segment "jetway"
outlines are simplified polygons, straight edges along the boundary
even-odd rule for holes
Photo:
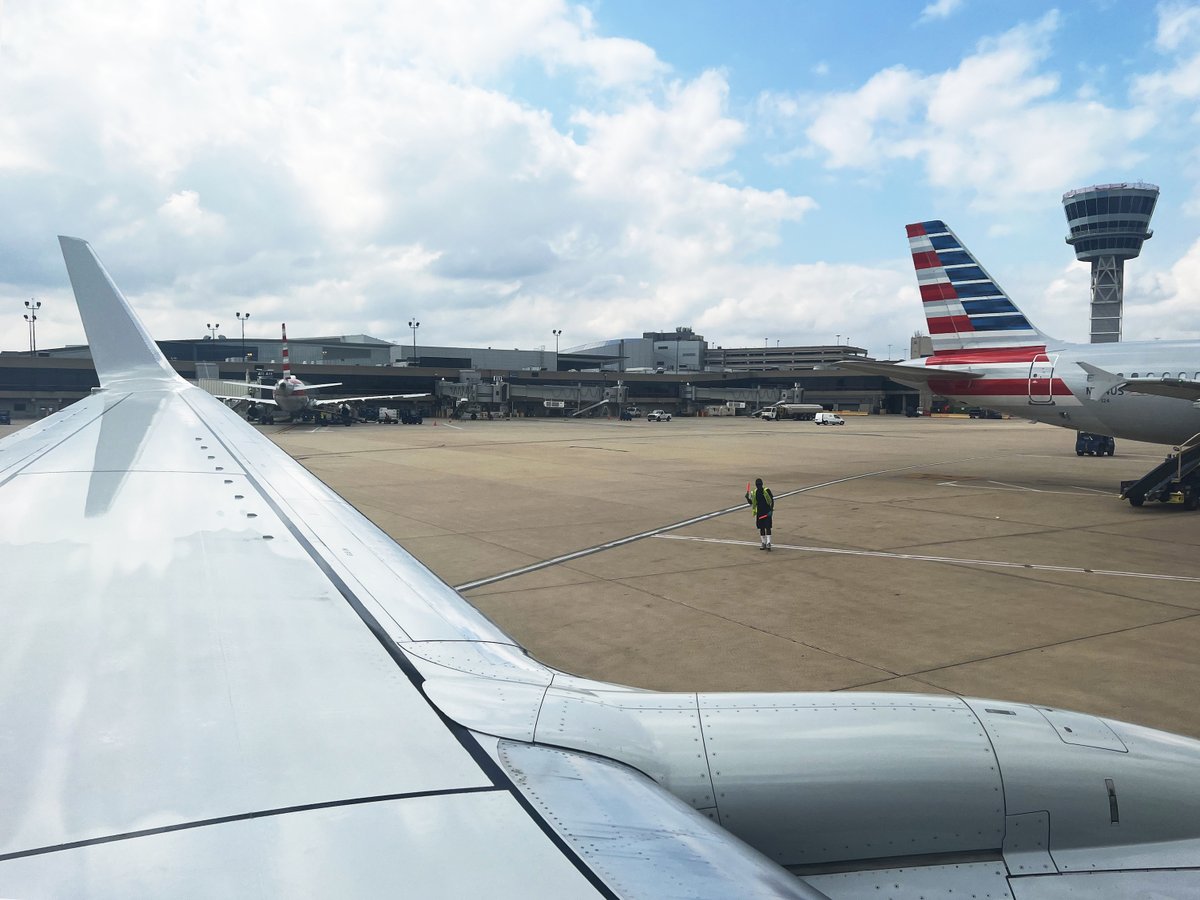
[[[746,408],[752,411],[761,407],[771,405],[787,398],[791,391],[775,387],[729,387],[731,388],[689,384],[683,386],[682,399],[702,404],[725,404],[729,402],[740,402],[746,404]]]
[[[440,381],[435,384],[435,395],[450,400],[455,405],[472,404],[506,413],[510,408],[541,409],[563,409],[571,415],[579,415],[608,404],[612,404],[614,413],[627,401],[628,391],[622,381],[612,385],[579,383],[571,384],[553,383],[515,384],[498,377],[486,382],[474,377],[475,373],[463,372],[464,380],[459,382]]]

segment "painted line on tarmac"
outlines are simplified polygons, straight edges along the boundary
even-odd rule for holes
[[[1092,488],[1072,486],[1075,490],[1067,491],[1058,491],[997,481],[989,481],[982,483],[969,483],[957,481],[938,482],[938,486],[942,486],[971,489],[1004,491],[1011,492],[1028,492],[1042,494],[1059,494],[1071,496],[1078,496],[1082,494],[1098,494],[1104,496],[1114,496],[1114,492]]]
[[[1200,577],[1099,569],[1090,568],[936,556],[813,546],[782,544],[777,543],[772,546],[777,549],[829,554],[914,561],[937,562],[961,565],[1079,574],[1135,578],[1191,583],[1200,583]],[[760,542],[738,540],[662,534],[657,536],[670,540],[758,547]]]
[[[455,586],[455,590],[466,591],[537,571],[625,545],[636,541],[661,535],[665,533],[735,512],[743,511],[748,508],[744,502],[739,505],[708,513],[594,546],[569,553],[513,570]],[[776,500],[827,487],[866,478],[923,468],[931,464],[927,462],[913,465],[852,475],[775,494]],[[976,457],[970,457],[950,462],[966,462]]]

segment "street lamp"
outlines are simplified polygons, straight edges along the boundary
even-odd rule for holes
[[[559,339],[562,333],[563,333],[561,329],[553,329],[552,332],[556,339],[556,367],[557,365],[557,356],[559,352]]]
[[[412,329],[413,337],[413,352],[412,359],[414,366],[417,362],[417,349],[416,338],[417,330],[421,323],[414,318],[408,322],[408,326]]]
[[[245,324],[251,315],[248,313],[235,312],[235,316],[236,316],[241,328],[241,346],[243,360],[246,360],[245,343]]]
[[[206,327],[209,331],[211,340],[215,340],[217,332],[220,327],[219,323],[206,323]]]
[[[24,305],[29,312],[24,315],[29,330],[30,352],[31,357],[36,356],[36,330],[37,312],[42,306],[42,302],[31,299],[30,301],[25,301]]]

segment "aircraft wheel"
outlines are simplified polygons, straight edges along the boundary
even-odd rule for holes
[[[1142,507],[1145,501],[1144,496],[1138,495],[1130,495],[1128,499],[1132,507]]]

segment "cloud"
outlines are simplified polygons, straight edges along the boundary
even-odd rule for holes
[[[923,23],[947,18],[959,10],[963,4],[963,0],[934,0],[923,8],[919,21]]]
[[[1188,45],[1195,46],[1200,40],[1200,7],[1193,3],[1171,2],[1161,4],[1157,7],[1158,23],[1156,38],[1156,46],[1161,50],[1169,52],[1176,51]]]
[[[899,160],[917,160],[924,166],[926,177],[933,186],[970,191],[979,209],[1022,203],[1082,180],[1104,168],[1129,166],[1142,157],[1135,143],[1152,128],[1157,118],[1148,109],[1119,109],[1094,100],[1061,98],[1059,76],[1041,70],[1061,20],[1053,11],[1034,23],[1021,25],[997,37],[985,40],[956,66],[941,73],[923,74],[900,65],[877,72],[856,90],[821,97],[809,105],[796,105],[797,115],[807,116],[808,152],[816,154],[828,169],[882,170]],[[1031,152],[1030,137],[1036,135],[1036,152]]]
[[[756,271],[752,257],[780,242],[780,230],[816,208],[812,198],[742,184],[735,163],[747,126],[729,112],[728,76],[717,69],[678,79],[644,43],[600,34],[588,8],[554,0],[534,0],[504,10],[479,0],[390,5],[361,0],[296,12],[281,0],[250,4],[211,0],[143,7],[62,1],[6,11],[6,66],[0,72],[0,202],[9,213],[0,224],[0,262],[13,294],[55,297],[56,318],[46,323],[44,342],[83,340],[70,309],[52,235],[63,231],[87,236],[160,337],[196,335],[202,323],[250,309],[253,329],[286,315],[296,334],[370,331],[386,338],[403,337],[408,315],[420,314],[423,340],[448,344],[471,341],[514,346],[551,325],[571,329],[572,340],[611,337],[618,325],[638,334],[660,316],[691,318],[722,281],[705,272]],[[511,81],[539,77],[570,101],[554,114],[514,95]]]

